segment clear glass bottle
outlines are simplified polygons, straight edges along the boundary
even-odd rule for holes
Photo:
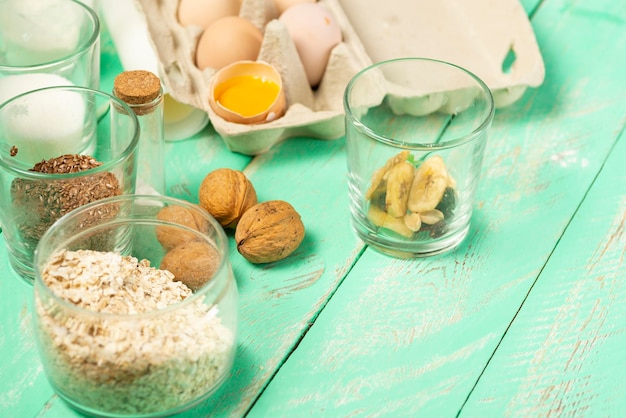
[[[165,195],[166,190],[164,170],[164,154],[165,150],[163,105],[163,91],[160,79],[154,73],[143,70],[134,70],[121,72],[114,80],[113,94],[126,103],[133,109],[139,121],[140,135],[138,149],[136,194],[155,194]]]

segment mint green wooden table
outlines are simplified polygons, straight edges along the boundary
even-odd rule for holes
[[[527,92],[515,105],[498,111],[492,129],[471,230],[463,246],[448,254],[426,259],[402,260],[385,257],[362,245],[349,227],[344,141],[289,140],[256,159],[229,152],[210,127],[191,139],[167,145],[168,194],[195,202],[200,181],[212,168],[225,167],[244,170],[255,184],[260,200],[281,199],[289,201],[301,213],[308,232],[302,246],[288,259],[266,266],[251,266],[236,253],[231,235],[231,256],[241,295],[241,329],[235,366],[229,381],[209,400],[182,417],[228,416],[271,417],[327,416],[332,417],[424,416],[428,417],[477,416],[626,416],[626,170],[626,2],[605,0],[529,0],[524,2],[545,60],[546,78],[542,87]],[[31,288],[11,275],[0,233],[0,417],[78,417],[53,392],[45,379],[33,342],[30,314]],[[103,38],[102,88],[107,90],[120,67],[109,39]]]

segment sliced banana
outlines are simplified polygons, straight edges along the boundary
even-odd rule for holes
[[[440,156],[436,155],[425,160],[416,170],[410,192],[408,202],[408,209],[413,212],[421,213],[435,209],[441,200],[448,185],[449,177],[443,160]]]
[[[378,169],[374,172],[370,186],[365,195],[366,199],[369,200],[377,189],[385,177],[387,173],[392,167],[401,162],[407,160],[410,154],[408,150],[404,150],[387,160],[384,166]]]
[[[397,233],[407,238],[412,238],[413,232],[405,224],[402,217],[398,218],[390,215],[386,212],[374,205],[370,205],[368,212],[368,217],[374,225],[388,229]]]
[[[412,164],[407,161],[402,161],[391,168],[387,173],[386,188],[386,196],[385,200],[387,213],[395,217],[403,217],[407,211],[407,203],[411,186],[413,181],[415,168]]]

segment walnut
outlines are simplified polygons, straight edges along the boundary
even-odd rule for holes
[[[260,203],[247,210],[241,218],[235,232],[235,240],[237,244],[237,250],[249,261],[253,263],[267,263],[283,259],[292,253],[301,243],[305,234],[305,229],[300,216],[289,203],[279,200],[273,200]]]
[[[167,270],[175,276],[175,280],[179,281],[183,283],[192,290],[196,291],[209,281],[215,274],[221,262],[221,256],[217,249],[207,242],[199,241],[190,241],[177,246],[166,253],[162,260],[159,268],[162,270]]]
[[[205,209],[225,228],[235,228],[243,213],[258,202],[256,192],[252,184],[244,174],[240,171],[224,168],[220,168],[209,173],[202,182],[199,189],[199,199],[200,205]]]
[[[191,228],[201,232],[206,231],[208,224],[207,220],[198,213],[177,205],[170,205],[161,209],[157,215],[157,219],[171,222]],[[166,251],[186,242],[197,240],[197,236],[191,232],[184,231],[174,226],[167,226],[163,225],[156,228],[156,235],[158,240]]]

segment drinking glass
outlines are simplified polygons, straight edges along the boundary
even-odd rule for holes
[[[0,103],[21,93],[39,88],[57,85],[77,85],[97,90],[99,86],[100,68],[100,23],[97,15],[92,9],[81,2],[73,0],[2,0],[0,4]]]
[[[353,228],[363,241],[381,252],[398,257],[428,256],[451,250],[460,244],[468,232],[488,134],[494,114],[494,102],[489,88],[476,76],[467,70],[451,63],[425,58],[401,58],[377,63],[356,74],[346,87],[344,98],[350,207]]]
[[[0,105],[0,221],[10,264],[20,277],[31,283],[34,277],[33,253],[41,236],[58,218],[76,208],[92,201],[115,195],[135,193],[136,153],[139,135],[139,127],[136,115],[124,102],[108,94],[83,87],[55,86],[23,93]]]

